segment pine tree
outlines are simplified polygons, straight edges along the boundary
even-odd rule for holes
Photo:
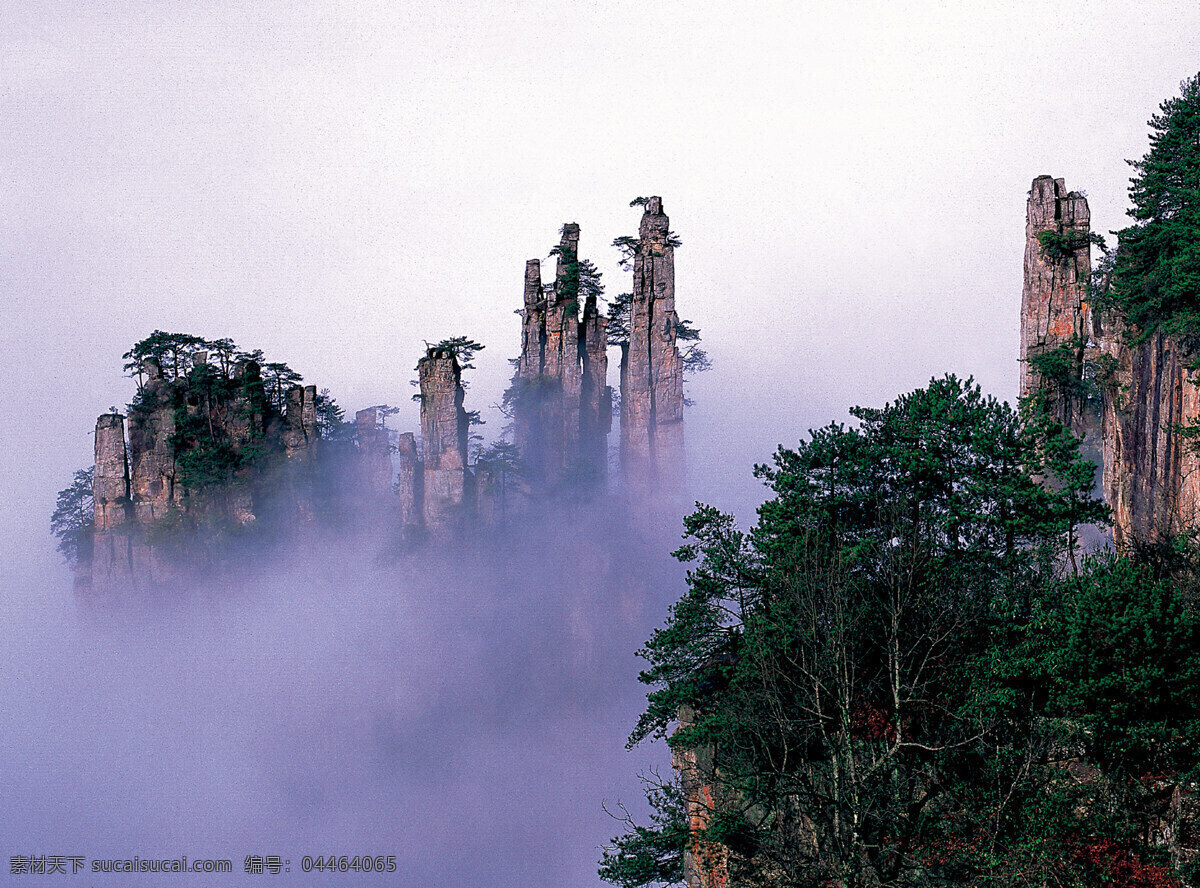
[[[1146,333],[1160,327],[1164,332],[1200,338],[1200,73],[1180,84],[1180,95],[1162,102],[1159,113],[1150,118],[1150,151],[1139,161],[1128,161],[1137,173],[1131,180],[1130,194],[1134,224],[1118,232],[1119,240],[1109,297],[1131,322]]]

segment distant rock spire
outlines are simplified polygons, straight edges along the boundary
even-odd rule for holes
[[[578,250],[581,229],[574,223],[565,223],[558,248],[554,288],[547,294],[541,281],[539,260],[529,260],[526,265],[522,317],[522,348],[515,385],[514,416],[515,440],[533,485],[552,489],[564,483],[578,485],[603,479],[607,461],[607,435],[611,425],[611,389],[607,387],[607,319],[600,316],[595,295],[588,295],[580,305],[581,277]]]
[[[648,198],[640,225],[639,240],[634,258],[634,272],[629,343],[623,354],[621,372],[621,455],[623,472],[627,485],[665,492],[678,491],[682,486],[685,466],[683,428],[683,362],[676,342],[679,320],[675,308],[675,277],[669,221],[659,196]]]

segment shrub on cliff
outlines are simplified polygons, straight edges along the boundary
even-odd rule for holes
[[[92,532],[94,524],[93,493],[94,468],[76,470],[70,485],[58,493],[55,509],[51,518],[51,531],[58,540],[57,548],[67,561],[73,565],[90,558],[92,547]]]

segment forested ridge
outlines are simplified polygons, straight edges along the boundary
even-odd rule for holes
[[[1078,438],[1055,415],[1045,390],[1032,392],[1016,410],[985,395],[973,381],[946,376],[881,408],[853,407],[854,428],[832,423],[755,469],[770,493],[748,531],[731,515],[703,505],[685,520],[685,541],[675,556],[691,565],[685,593],[641,650],[648,701],[629,743],[666,738],[677,769],[672,780],[646,775],[650,820],[623,816],[625,829],[604,851],[599,874],[615,885],[926,886],[1167,886],[1200,884],[1197,831],[1200,783],[1200,550],[1195,529],[1086,552],[1080,531],[1105,528],[1109,510],[1093,494],[1095,467],[1080,457]],[[1101,260],[1086,297],[1135,343],[1162,329],[1198,359],[1195,320],[1200,314],[1200,80],[1197,74],[1150,121],[1150,151],[1133,166],[1131,223]],[[1061,377],[1042,375],[1082,396],[1095,380],[1071,366]]]

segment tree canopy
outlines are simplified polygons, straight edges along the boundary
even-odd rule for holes
[[[1134,224],[1118,232],[1119,242],[1113,261],[1108,298],[1142,331],[1161,330],[1194,338],[1200,335],[1200,73],[1180,83],[1180,94],[1163,102],[1150,121],[1150,149],[1142,159],[1129,162],[1135,171],[1129,190]]]
[[[687,812],[663,793],[651,798],[655,819],[616,838],[601,861],[604,878],[626,887],[681,881],[680,849],[713,842],[726,850],[731,885],[1093,885],[1124,872],[1127,885],[1176,885],[1162,853],[1151,844],[1155,793],[1196,773],[1200,706],[1200,618],[1177,565],[1173,574],[1130,558],[1074,558],[1079,523],[1104,521],[1106,509],[1090,496],[1092,473],[1079,471],[1078,440],[1042,413],[1034,429],[972,382],[946,376],[881,408],[853,408],[857,428],[829,425],[755,470],[772,492],[751,530],[741,530],[732,516],[704,505],[684,521],[688,539],[675,555],[692,564],[685,593],[641,650],[648,704],[629,742],[665,737],[676,752],[707,750],[706,793],[688,803],[707,808],[682,843],[678,834]]]
[[[51,518],[51,530],[58,540],[57,549],[69,563],[74,564],[89,557],[91,552],[91,536],[94,523],[93,488],[94,468],[76,470],[69,486],[58,493],[55,509]]]

